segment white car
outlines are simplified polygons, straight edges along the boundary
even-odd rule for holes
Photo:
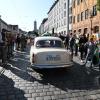
[[[30,52],[30,59],[31,67],[35,69],[39,68],[37,69],[52,68],[64,68],[71,67],[73,64],[72,60],[71,55],[66,49],[64,46],[64,45],[61,39],[57,37],[53,37],[49,36],[48,37],[44,36],[46,37],[37,37],[34,39],[34,43],[31,47]]]

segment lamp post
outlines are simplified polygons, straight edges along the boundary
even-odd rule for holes
[[[91,26],[90,25],[91,29],[90,27],[91,33],[92,36],[92,18],[90,18],[90,22]]]
[[[92,36],[93,27],[92,29],[92,22],[93,16],[93,12],[94,11],[90,10],[90,25],[91,23],[90,28],[91,32],[90,32]]]

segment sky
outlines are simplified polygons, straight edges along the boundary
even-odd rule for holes
[[[37,28],[39,27],[43,19],[43,18],[47,17],[47,13],[54,2],[56,0],[0,0],[0,15],[2,20],[4,20],[7,24],[18,25],[20,26],[18,27],[25,31],[32,31],[34,28],[34,22],[36,19],[37,23]]]

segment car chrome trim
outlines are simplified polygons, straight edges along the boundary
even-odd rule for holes
[[[46,64],[47,65],[41,64],[34,64],[30,65],[38,68],[57,68],[64,67],[68,67],[73,66],[73,62],[66,64],[61,64],[57,65],[59,64],[54,65]]]

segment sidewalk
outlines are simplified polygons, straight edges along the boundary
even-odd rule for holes
[[[81,54],[78,52],[78,56],[73,55],[73,61],[76,63],[80,65],[84,65],[84,63],[82,63],[79,55]],[[67,51],[70,53],[70,50]]]
[[[73,56],[73,61],[78,64],[80,65],[84,65],[84,63],[82,63],[79,57],[80,56]]]

